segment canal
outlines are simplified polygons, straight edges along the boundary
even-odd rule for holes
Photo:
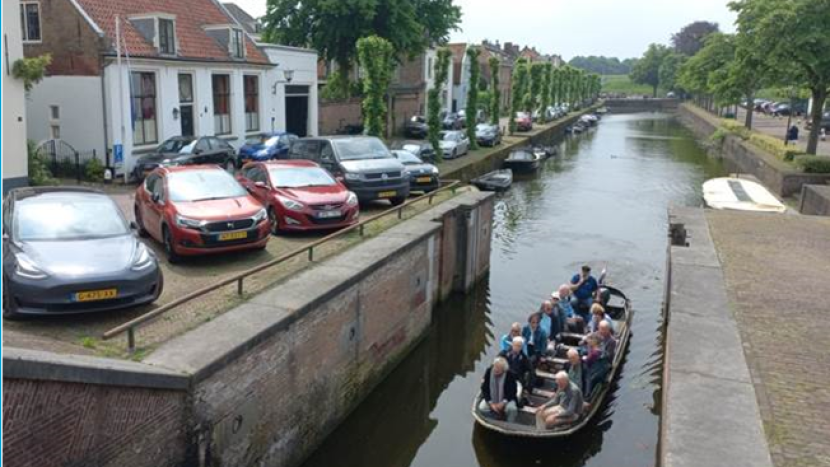
[[[658,435],[662,348],[661,315],[667,227],[667,209],[670,204],[693,205],[701,203],[700,185],[706,178],[722,175],[724,169],[696,146],[691,135],[670,116],[661,114],[607,115],[597,128],[559,143],[560,156],[548,161],[537,176],[519,181],[497,201],[490,275],[471,294],[445,302],[436,310],[431,330],[425,339],[327,440],[304,467],[471,467],[584,466],[650,466],[655,464]],[[523,322],[555,288],[573,275],[584,262],[592,265],[596,274],[607,264],[609,281],[630,295],[635,310],[631,341],[620,376],[601,414],[580,433],[562,442],[519,441],[502,438],[475,426],[469,411],[482,374],[497,352],[498,341],[513,321]]]

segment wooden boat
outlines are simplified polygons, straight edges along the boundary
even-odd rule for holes
[[[506,169],[510,169],[515,173],[528,173],[533,172],[539,169],[542,158],[530,148],[525,148],[512,151],[508,157],[503,163],[503,167]]]
[[[505,191],[510,188],[513,178],[513,172],[509,169],[502,170],[497,170],[486,174],[480,177],[473,179],[471,183],[483,191]]]
[[[703,197],[706,205],[714,209],[721,209],[761,212],[782,213],[787,210],[786,206],[763,186],[752,180],[734,177],[724,177],[707,180],[703,185]]]
[[[557,148],[554,146],[535,146],[533,149],[534,153],[540,157],[543,160],[550,158],[557,154]]]
[[[530,438],[560,438],[572,435],[587,425],[600,411],[622,363],[631,332],[632,312],[630,301],[622,291],[610,286],[602,285],[603,295],[608,298],[605,306],[606,312],[614,322],[615,335],[619,339],[612,365],[603,383],[594,387],[590,398],[584,398],[590,405],[577,419],[570,423],[543,429],[537,427],[534,407],[540,406],[552,398],[557,387],[554,378],[555,373],[563,369],[566,361],[564,353],[572,346],[576,346],[584,336],[575,334],[560,334],[565,345],[559,347],[562,353],[548,359],[542,364],[547,371],[537,369],[537,378],[542,382],[540,386],[529,391],[524,391],[524,395],[533,407],[525,406],[507,419],[501,419],[482,412],[478,408],[482,398],[480,393],[473,399],[472,414],[476,422],[484,428],[506,436]]]

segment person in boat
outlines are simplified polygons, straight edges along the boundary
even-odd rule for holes
[[[617,345],[617,341],[613,334],[613,328],[610,320],[603,320],[599,323],[597,332],[593,334],[597,336],[600,343],[600,347],[603,354],[607,356],[610,360],[614,360]]]
[[[582,364],[584,382],[583,393],[586,399],[590,399],[593,387],[598,380],[602,381],[600,376],[604,376],[603,371],[608,361],[607,357],[603,362],[603,355],[600,341],[597,335],[594,334],[587,336],[586,343],[587,348],[585,356],[582,357]]]
[[[542,303],[539,312],[541,316],[540,325],[551,341],[554,341],[556,336],[562,331],[562,322],[557,310],[555,308],[552,300],[547,300]]]
[[[582,358],[577,350],[572,348],[567,351],[567,358],[568,362],[565,367],[569,377],[569,379],[579,387],[583,394],[585,394],[586,384],[586,373],[583,366]]]
[[[599,288],[598,282],[591,274],[591,268],[587,264],[581,267],[581,272],[574,275],[571,280],[570,289],[572,293],[571,303],[574,309],[575,314],[581,317],[586,324],[590,318],[590,308],[593,303],[596,293]]]
[[[528,324],[523,327],[522,334],[527,344],[528,350],[528,355],[533,366],[535,368],[539,360],[547,350],[548,344],[548,336],[539,324],[542,317],[538,312],[530,315],[528,319]]]
[[[588,324],[587,333],[595,333],[599,331],[599,324],[603,321],[607,321],[612,324],[613,322],[610,317],[606,314],[603,306],[599,303],[594,303],[591,308],[591,319]],[[612,333],[613,331],[613,325],[612,327]]]
[[[519,336],[514,338],[511,345],[511,349],[507,351],[503,351],[498,355],[507,361],[510,373],[512,373],[517,382],[521,383],[524,388],[529,388],[533,387],[534,379],[534,372],[529,359],[524,352],[525,346],[525,342],[523,337]]]
[[[515,412],[519,407],[517,380],[509,370],[509,366],[506,360],[502,357],[497,357],[494,361],[491,367],[487,369],[482,380],[481,389],[482,399],[479,405],[479,409],[482,413],[494,415],[503,418],[507,417],[508,413]]]
[[[563,331],[583,334],[584,326],[584,322],[581,317],[575,315],[573,307],[571,303],[571,290],[569,284],[562,284],[558,291],[552,294],[552,300],[563,325]]]
[[[538,429],[548,429],[561,424],[573,422],[581,413],[583,406],[583,397],[580,388],[574,383],[570,379],[566,372],[561,371],[555,375],[557,390],[554,396],[547,402],[536,410],[537,422]]]
[[[511,326],[510,331],[506,334],[502,336],[500,348],[500,352],[508,351],[511,349],[513,340],[517,337],[522,337],[522,325],[518,322],[514,322]],[[523,351],[525,355],[528,355],[527,342],[524,343]]]

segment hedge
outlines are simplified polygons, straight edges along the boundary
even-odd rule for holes
[[[818,156],[804,155],[796,157],[795,162],[802,168],[805,173],[822,174],[830,174],[830,157],[824,156]]]
[[[805,152],[796,146],[788,146],[780,139],[764,134],[753,133],[749,140],[750,143],[768,152],[785,161],[793,161],[796,156],[803,155]]]

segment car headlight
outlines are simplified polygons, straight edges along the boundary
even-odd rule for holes
[[[175,219],[176,225],[183,228],[199,229],[203,226],[203,221],[187,218],[176,214]]]
[[[358,181],[362,179],[361,174],[357,173],[345,172],[344,175],[345,180],[356,181]]]
[[[256,213],[253,217],[255,224],[258,224],[262,222],[266,219],[267,219],[267,212],[265,208],[262,208],[261,210]]]
[[[351,192],[349,192],[346,203],[349,206],[354,206],[358,204],[358,198],[355,193]]]
[[[150,267],[154,264],[153,257],[146,246],[142,243],[138,241],[138,245],[133,256],[131,268],[134,271],[138,271],[146,269]]]
[[[437,175],[439,174],[439,169],[437,167],[433,166],[431,169],[432,174]]]
[[[38,280],[47,278],[49,274],[47,274],[39,268],[36,265],[32,260],[25,255],[22,254],[17,256],[17,258],[15,273],[19,276],[28,279]]]
[[[289,198],[283,197],[279,197],[279,200],[285,208],[294,211],[301,211],[305,208],[304,204],[295,200]]]

